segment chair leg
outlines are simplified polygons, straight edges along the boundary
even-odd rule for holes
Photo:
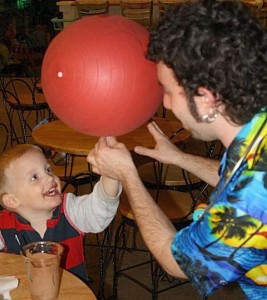
[[[121,239],[123,244],[122,249],[124,248],[126,244],[125,231],[125,225],[122,221],[116,231],[114,244],[113,263],[113,281],[112,294],[112,298],[110,299],[117,299],[118,278],[119,277],[118,272],[118,266],[119,254],[118,252],[120,251],[119,247],[119,243]]]
[[[140,247],[136,242],[137,240],[136,235],[138,231],[134,220],[122,216],[122,221],[116,230],[113,257],[113,285],[112,296],[110,299],[118,299],[118,286],[119,278],[122,277],[133,282],[151,294],[151,300],[158,300],[159,294],[166,291],[182,285],[190,281],[180,280],[169,275],[163,270],[152,255],[146,248]],[[141,261],[130,264],[124,265],[123,260],[125,258],[126,251],[130,253],[135,252],[140,252],[147,254],[146,260],[142,256]],[[149,271],[151,283],[148,284],[142,281],[136,272],[132,273],[134,270],[138,270],[137,268],[143,267],[147,266],[151,269]],[[132,238],[126,238],[126,232],[129,226],[131,230]]]
[[[134,221],[123,217],[123,219],[116,231],[115,238],[114,246],[113,267],[113,285],[112,296],[110,299],[118,299],[118,281],[120,276],[132,281],[152,294],[151,288],[147,286],[134,276],[127,272],[138,267],[151,264],[151,259],[146,260],[146,261],[131,265],[126,267],[120,266],[123,260],[126,251],[130,253],[136,251],[140,251],[149,254],[148,250],[144,249],[138,249],[136,242],[136,235],[138,231]],[[126,230],[129,226],[131,230],[131,239],[128,240],[126,234]],[[157,299],[157,294],[153,299]]]
[[[157,300],[158,298],[158,287],[160,268],[158,268],[157,264],[153,259],[151,255],[150,254],[151,258],[151,269],[152,287],[152,300]]]
[[[113,234],[114,230],[114,226],[115,220],[113,220],[113,221],[105,231],[104,236],[102,242],[98,239],[98,243],[100,251],[100,278],[97,296],[97,299],[106,299],[105,296],[105,280],[108,266],[113,260],[114,252],[114,248],[112,245]]]

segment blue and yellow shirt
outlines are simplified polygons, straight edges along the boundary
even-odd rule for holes
[[[229,282],[237,281],[247,298],[255,300],[260,299],[267,299],[267,127],[266,123],[267,113],[263,112],[257,115],[243,127],[223,156],[219,170],[220,180],[211,196],[210,201],[211,205],[199,220],[194,222],[188,227],[178,232],[173,241],[171,248],[174,257],[181,268],[201,295],[209,295]],[[245,151],[257,135],[255,146],[251,149],[229,182],[224,186],[236,164],[245,153]]]

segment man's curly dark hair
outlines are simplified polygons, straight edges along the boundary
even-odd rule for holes
[[[266,109],[267,97],[267,30],[253,17],[245,6],[237,1],[203,1],[196,4],[185,4],[174,8],[168,11],[159,23],[156,29],[151,32],[148,48],[147,58],[157,62],[162,62],[172,69],[179,84],[183,86],[187,95],[189,107],[194,117],[200,121],[193,98],[194,95],[198,95],[198,87],[205,87],[211,91],[217,100],[218,105],[224,105],[226,118],[239,125],[245,124],[257,113]]]

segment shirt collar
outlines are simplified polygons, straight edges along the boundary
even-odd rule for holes
[[[221,161],[220,170],[220,175],[226,176],[234,167],[237,162],[242,156],[245,152],[249,144],[250,144],[261,127],[266,120],[267,116],[267,112],[262,112],[255,115],[249,122],[244,125],[231,144],[224,154]],[[267,128],[266,125],[262,133],[263,134],[267,134]]]
[[[60,211],[61,205],[58,206],[54,209],[53,214],[51,219],[57,219],[59,217],[60,213]],[[18,220],[23,224],[29,224],[30,222],[17,213],[15,213]]]

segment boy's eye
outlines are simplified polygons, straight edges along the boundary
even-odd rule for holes
[[[53,173],[52,172],[52,170],[50,166],[48,168],[47,166],[46,172],[49,174]]]

